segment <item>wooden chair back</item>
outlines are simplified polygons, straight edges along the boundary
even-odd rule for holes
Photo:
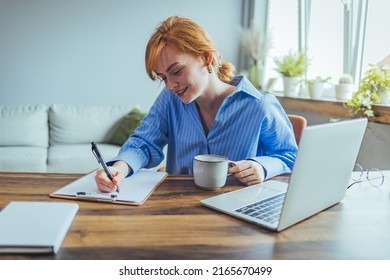
[[[298,145],[304,128],[307,126],[307,119],[302,116],[289,114],[288,117],[292,125],[294,133],[295,138]]]

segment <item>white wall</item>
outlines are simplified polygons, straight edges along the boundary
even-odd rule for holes
[[[144,110],[148,110],[161,89],[158,82],[151,81],[146,74],[144,64],[144,51],[148,40],[156,25],[170,15],[181,15],[194,19],[207,30],[214,40],[220,52],[226,59],[237,65],[239,43],[237,29],[240,23],[241,1],[235,0],[164,0],[15,0],[0,0],[0,105],[35,104],[39,103],[50,104],[56,103],[73,104],[91,104],[95,105],[124,103],[138,105]]]

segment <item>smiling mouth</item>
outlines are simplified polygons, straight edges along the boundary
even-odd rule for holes
[[[182,97],[185,93],[187,89],[187,87],[185,88],[180,90],[175,93],[180,97]]]

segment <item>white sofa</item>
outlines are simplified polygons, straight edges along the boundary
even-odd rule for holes
[[[41,105],[2,106],[0,108],[0,171],[15,172],[86,173],[100,167],[91,150],[91,141],[97,142],[106,161],[117,155],[120,146],[108,143],[113,131],[120,120],[134,108],[128,105],[92,106],[52,105],[53,106]]]

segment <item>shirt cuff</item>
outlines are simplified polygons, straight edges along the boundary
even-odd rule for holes
[[[142,160],[139,154],[134,150],[127,150],[129,151],[122,152],[117,156],[107,162],[108,165],[112,165],[117,161],[123,161],[129,165],[133,171],[128,174],[128,176],[129,176],[135,173],[141,169],[142,167]]]
[[[259,163],[263,167],[265,176],[264,180],[269,179],[271,178],[282,174],[291,173],[291,170],[284,162],[277,158],[268,156],[263,156],[259,157],[255,157],[250,159],[255,161]]]

